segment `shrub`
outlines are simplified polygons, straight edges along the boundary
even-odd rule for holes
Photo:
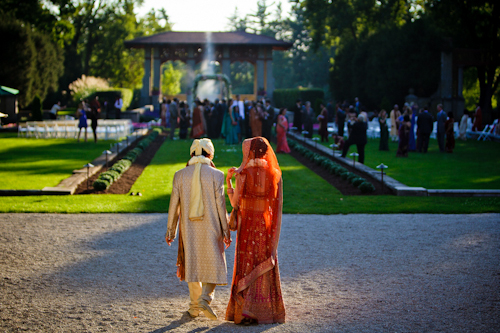
[[[345,173],[348,173],[347,169],[344,168],[340,166],[338,166],[336,170],[336,175],[339,175],[340,176]]]
[[[350,173],[347,171],[340,174],[340,175],[342,179],[346,180]]]
[[[363,193],[370,193],[375,191],[375,187],[370,182],[364,181],[358,187],[362,192]]]
[[[97,179],[93,184],[94,189],[100,191],[107,190],[105,189],[109,188],[110,184],[107,180],[101,179]]]
[[[90,97],[94,93],[97,91],[104,91],[109,90],[109,85],[107,80],[101,78],[83,75],[82,77],[76,80],[69,84],[70,92],[74,101],[78,103],[81,99]]]
[[[358,177],[356,174],[352,173],[350,173],[347,178],[348,181],[352,183],[352,181],[353,179]]]
[[[359,187],[360,184],[366,181],[364,180],[366,179],[364,179],[360,177],[356,177],[358,178],[353,178],[351,181],[351,182],[354,186]]]
[[[98,179],[104,180],[109,182],[111,185],[114,181],[114,177],[109,174],[103,173],[99,175]]]
[[[98,178],[101,179],[110,179],[109,182],[111,183],[117,180],[120,176],[120,175],[117,171],[111,170],[107,170],[107,171],[100,174]]]
[[[40,97],[37,95],[35,95],[35,96],[32,103],[31,104],[31,109],[33,120],[38,121],[42,121],[43,119],[42,105]]]

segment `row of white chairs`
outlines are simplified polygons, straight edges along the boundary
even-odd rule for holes
[[[76,138],[80,131],[77,120],[52,120],[50,121],[38,121],[22,123],[18,125],[18,137],[31,137],[43,139],[52,138]],[[133,132],[133,127],[132,123],[129,119],[117,120],[112,120],[104,119],[102,120],[98,120],[98,124],[96,131],[98,139],[111,140],[126,136]],[[87,134],[93,134],[90,120],[88,120]],[[86,129],[82,129],[83,134]]]

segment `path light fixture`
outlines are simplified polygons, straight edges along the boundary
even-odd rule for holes
[[[319,140],[319,138],[317,137],[315,137],[311,140],[315,141],[315,148],[317,148],[317,143]]]
[[[87,168],[87,189],[89,189],[89,169],[92,167],[94,167],[94,165],[90,163],[88,163],[83,166]]]
[[[309,132],[304,130],[304,131],[301,132],[303,136],[303,142],[305,142],[305,136],[309,134]]]
[[[106,172],[108,169],[108,155],[113,153],[109,150],[106,150],[102,153],[105,154],[106,160]]]
[[[382,163],[375,168],[380,169],[381,169],[381,177],[382,187],[384,184],[383,179],[384,169],[386,169],[389,167],[387,166]]]
[[[355,167],[355,160],[358,155],[359,157],[359,154],[355,152],[354,152],[349,155],[353,157],[353,167]]]

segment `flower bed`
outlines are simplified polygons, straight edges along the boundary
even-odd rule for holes
[[[106,171],[100,174],[98,178],[94,181],[93,185],[94,189],[98,191],[102,191],[107,189],[115,182],[120,178],[123,173],[129,169],[132,164],[137,158],[156,138],[162,130],[158,128],[154,128],[150,134],[145,138],[139,142],[135,148],[131,150],[120,160],[113,164],[113,166]]]
[[[290,148],[296,151],[319,166],[323,167],[325,169],[330,173],[350,182],[354,186],[360,189],[364,193],[371,193],[375,191],[374,185],[363,178],[349,171],[345,168],[337,163],[326,157],[313,152],[296,141],[289,139],[288,142]]]

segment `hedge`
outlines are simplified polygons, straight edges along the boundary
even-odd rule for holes
[[[316,114],[319,114],[319,104],[324,102],[324,92],[322,89],[314,88],[297,88],[295,89],[275,89],[273,93],[273,100],[276,108],[280,108],[285,107],[291,111],[295,107],[296,99],[301,99],[304,103],[309,100]]]
[[[132,164],[136,159],[154,140],[158,136],[162,129],[155,128],[147,137],[143,139],[137,144],[135,148],[129,151],[123,158],[118,161],[110,168],[105,172],[101,173],[98,178],[93,184],[94,189],[101,191],[108,189],[111,184],[119,179],[122,174],[129,169]]]
[[[294,140],[288,140],[289,147],[294,150],[298,152],[302,155],[318,165],[324,168],[329,172],[334,175],[340,176],[341,178],[350,182],[353,186],[357,187],[364,193],[369,193],[375,191],[375,187],[369,182],[355,174],[350,172],[345,168],[334,162],[330,159],[326,157],[313,152],[305,147]]]

